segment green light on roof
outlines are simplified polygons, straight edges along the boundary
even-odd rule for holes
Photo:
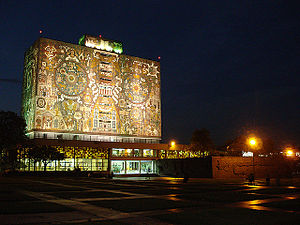
[[[83,35],[79,40],[79,45],[85,45],[84,41],[85,39],[85,35]]]
[[[113,45],[113,51],[119,54],[122,54],[123,51],[122,44],[123,43],[113,42],[114,47]]]

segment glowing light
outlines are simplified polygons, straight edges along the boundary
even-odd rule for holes
[[[123,50],[122,43],[117,42],[103,39],[99,39],[103,36],[99,35],[99,38],[90,36],[84,36],[84,44],[80,39],[80,44],[83,45],[88,46],[86,47],[96,48],[100,50],[103,50],[120,54],[124,51]]]
[[[158,57],[159,61],[161,58],[159,55]]]
[[[176,143],[175,141],[171,141],[171,147],[175,147]]]
[[[103,35],[99,35],[100,39],[102,36]]]
[[[244,152],[243,150],[242,155],[244,157],[253,157],[253,152]]]
[[[257,142],[255,138],[249,138],[249,142],[248,140],[250,146],[254,146],[258,143]]]
[[[287,150],[286,153],[287,157],[288,155],[289,157],[294,155],[294,152],[291,150]]]
[[[39,32],[41,35],[43,31],[41,30]]]

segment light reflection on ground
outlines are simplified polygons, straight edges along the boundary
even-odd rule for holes
[[[292,194],[283,194],[279,195],[277,194],[273,196],[276,196],[278,198],[261,199],[259,200],[243,201],[231,204],[230,205],[230,206],[237,207],[246,208],[256,210],[269,211],[278,212],[282,211],[287,212],[293,212],[300,213],[300,212],[288,210],[281,209],[263,206],[261,204],[284,201],[288,200],[292,200],[300,198],[300,195],[289,196]]]

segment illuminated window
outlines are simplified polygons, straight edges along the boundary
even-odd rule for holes
[[[124,154],[125,157],[129,157],[132,156],[132,149],[125,149]]]
[[[154,150],[148,149],[144,149],[143,152],[143,156],[146,157],[154,157]]]
[[[125,161],[118,161],[115,160],[111,161],[111,171],[116,174],[124,174],[125,172]]]
[[[153,161],[141,161],[141,173],[143,174],[152,173],[154,172]]]
[[[141,156],[140,151],[140,149],[134,149],[134,157],[140,157]]]
[[[139,163],[140,165],[139,161],[127,161],[126,164],[127,168],[125,169],[127,170],[126,173],[131,174],[135,173],[139,173]]]
[[[125,149],[114,149],[113,147],[112,152],[112,156],[119,157],[124,155]]]
[[[62,134],[58,134],[57,137],[57,139],[61,139],[59,140],[63,139],[63,135]]]

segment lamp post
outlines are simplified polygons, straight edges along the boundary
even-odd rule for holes
[[[248,144],[253,151],[253,155],[252,160],[253,158],[252,162],[253,172],[253,178],[251,179],[254,183],[255,177],[255,165],[254,158],[255,154],[254,153],[254,149],[255,149],[257,145],[257,141],[255,137],[250,137],[248,140]]]

